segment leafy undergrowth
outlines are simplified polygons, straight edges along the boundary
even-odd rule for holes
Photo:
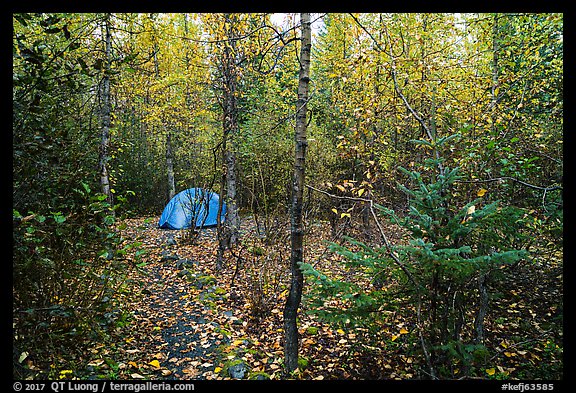
[[[119,312],[110,314],[111,322],[104,333],[81,346],[81,353],[66,352],[52,358],[48,378],[109,379],[316,379],[413,379],[426,377],[417,335],[414,306],[407,303],[403,309],[383,315],[380,329],[376,332],[361,328],[343,330],[321,322],[306,312],[308,305],[304,301],[299,320],[301,343],[299,369],[288,376],[283,367],[282,309],[287,291],[289,247],[289,237],[285,228],[274,240],[257,237],[250,220],[244,220],[241,244],[228,254],[223,269],[216,272],[216,229],[203,229],[193,243],[188,239],[189,231],[170,231],[157,228],[154,219],[128,219],[122,235],[126,242],[138,242],[140,246],[126,282],[131,288],[118,294]],[[562,269],[561,256],[541,265],[521,265],[507,273],[494,292],[489,316],[486,322],[486,351],[470,377],[489,379],[562,379]],[[307,258],[318,267],[344,276],[350,273],[340,269],[339,256],[326,247],[328,228],[319,224],[311,227],[306,237]],[[464,359],[455,359],[451,368],[452,378],[459,378]]]

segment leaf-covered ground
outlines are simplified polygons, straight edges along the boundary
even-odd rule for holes
[[[282,348],[278,341],[269,341],[270,335],[266,334],[261,339],[249,333],[251,327],[242,302],[234,302],[230,295],[231,266],[226,265],[223,271],[216,273],[215,268],[216,246],[215,229],[204,229],[193,243],[189,241],[187,231],[170,231],[157,228],[154,221],[141,219],[127,220],[127,228],[123,234],[127,242],[134,241],[142,242],[142,247],[146,252],[132,273],[133,297],[128,300],[131,313],[126,324],[115,328],[115,343],[113,347],[101,345],[93,348],[94,358],[88,365],[93,371],[94,375],[133,379],[219,379],[228,375],[228,368],[232,365],[232,374],[237,377],[258,377],[258,371],[266,372],[265,377],[274,378],[281,368]]]
[[[130,311],[125,323],[117,326],[107,344],[96,344],[91,350],[93,358],[87,363],[89,372],[95,377],[130,379],[284,379],[283,358],[282,308],[285,301],[289,250],[289,239],[277,239],[276,246],[266,246],[255,234],[252,222],[246,220],[243,229],[244,243],[233,254],[227,253],[223,270],[215,271],[216,247],[216,229],[203,229],[194,242],[189,241],[189,231],[170,231],[157,228],[155,219],[132,219],[126,221],[127,226],[122,235],[127,242],[141,242],[145,253],[131,273],[132,297],[125,300]],[[358,356],[355,343],[363,331],[347,332],[321,324],[303,312],[300,319],[300,331],[302,338],[300,370],[293,377],[308,379],[333,379],[373,377],[411,377],[392,366],[393,357],[384,362],[378,355],[368,360]],[[311,254],[335,264],[335,256],[328,253],[323,240],[312,235],[308,238],[319,243]],[[395,320],[394,332],[405,332],[401,320]],[[365,374],[374,366],[383,368],[379,375]],[[404,359],[409,366],[412,359]]]
[[[360,328],[345,331],[320,322],[306,312],[308,305],[304,301],[299,319],[301,339],[300,366],[296,374],[286,375],[283,368],[282,309],[287,291],[289,247],[288,228],[278,226],[278,237],[268,242],[256,235],[253,221],[243,220],[242,243],[231,253],[226,253],[224,267],[218,272],[215,267],[217,245],[215,229],[203,229],[193,243],[189,238],[189,231],[171,231],[157,228],[155,218],[126,219],[122,236],[126,242],[140,242],[139,258],[135,258],[127,279],[131,290],[123,291],[120,300],[123,310],[102,340],[94,340],[85,353],[66,365],[64,358],[53,375],[114,379],[287,379],[411,379],[421,377],[422,360],[413,355],[419,346],[414,317],[410,304],[401,312],[386,315],[380,332],[376,335]],[[539,265],[519,266],[504,277],[499,288],[494,288],[489,317],[486,322],[488,352],[481,369],[477,370],[478,377],[489,379],[553,379],[562,377],[562,291],[563,273],[560,255]],[[320,268],[337,272],[339,256],[328,251],[326,244],[331,229],[319,224],[310,228],[306,238],[307,259]],[[400,241],[400,236],[390,229],[393,241]],[[458,377],[459,364],[453,364],[454,376]]]

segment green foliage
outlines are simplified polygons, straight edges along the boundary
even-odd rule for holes
[[[523,219],[523,211],[509,206],[504,208],[500,207],[498,202],[485,203],[482,198],[476,198],[460,207],[454,204],[452,195],[454,183],[459,180],[458,168],[451,169],[447,168],[434,179],[426,182],[419,171],[410,171],[400,168],[415,184],[411,190],[402,185],[398,186],[410,197],[409,213],[402,219],[390,209],[381,209],[389,218],[409,231],[412,239],[410,245],[398,248],[398,252],[417,259],[420,264],[424,263],[431,266],[449,264],[446,270],[457,274],[464,273],[465,277],[474,271],[486,270],[501,265],[511,263],[525,256],[525,251],[514,250],[514,246],[520,244],[524,236],[520,230],[524,224]],[[430,161],[428,165],[433,165],[435,161]]]
[[[89,185],[82,181],[75,191],[66,212],[45,210],[38,212],[28,211],[25,216],[14,208],[13,213],[13,275],[15,320],[15,345],[19,348],[35,348],[37,359],[48,355],[55,345],[73,351],[82,349],[80,343],[89,338],[104,338],[109,327],[125,327],[130,321],[130,314],[125,310],[121,300],[131,289],[129,284],[124,281],[131,261],[136,262],[142,253],[139,243],[123,243],[115,228],[116,221],[104,194],[94,194]],[[75,337],[72,342],[66,337]]]
[[[377,329],[379,319],[377,312],[386,308],[385,293],[373,288],[366,289],[362,282],[354,281],[345,281],[335,277],[331,277],[316,270],[309,264],[303,262],[300,266],[310,285],[312,293],[307,298],[311,305],[310,312],[338,327],[348,327],[363,326]],[[370,272],[377,271],[382,267],[381,261],[377,259],[372,259],[361,253],[355,253],[344,247],[332,244],[331,249],[346,256],[344,262],[347,268],[366,268],[366,275],[370,278]]]
[[[480,197],[459,206],[453,197],[454,187],[459,178],[458,169],[443,168],[436,176],[433,171],[438,166],[438,160],[428,160],[428,176],[418,171],[402,169],[411,181],[411,187],[399,186],[411,198],[407,214],[401,217],[392,210],[380,207],[381,213],[408,231],[408,243],[393,245],[392,250],[415,279],[411,281],[385,248],[369,246],[347,237],[347,245],[332,244],[331,249],[344,257],[344,268],[354,279],[331,277],[314,269],[309,263],[301,265],[312,289],[308,299],[312,306],[310,312],[331,323],[351,326],[364,325],[376,331],[384,323],[382,310],[398,310],[405,299],[391,295],[398,291],[406,293],[410,299],[410,304],[422,303],[423,334],[433,347],[434,360],[439,366],[455,357],[468,366],[476,361],[482,348],[462,341],[461,336],[474,337],[473,324],[464,321],[474,319],[481,306],[474,300],[477,296],[476,282],[482,275],[488,275],[527,256],[526,250],[516,248],[522,241],[525,215],[523,211],[511,207],[501,208],[497,202],[484,203]],[[454,299],[447,303],[444,299]]]
[[[450,365],[458,365],[457,367],[466,369],[467,370],[472,367],[479,368],[488,364],[490,352],[483,344],[466,344],[459,340],[451,340],[446,344],[438,346],[437,350],[445,352],[448,356]],[[449,375],[454,371],[452,370],[446,370],[444,374]]]

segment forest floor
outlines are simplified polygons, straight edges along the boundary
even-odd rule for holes
[[[108,322],[95,330],[99,333],[80,343],[78,334],[46,336],[55,339],[35,352],[36,358],[15,354],[15,364],[21,376],[52,378],[158,380],[285,379],[325,380],[344,379],[427,379],[425,364],[421,355],[414,306],[408,302],[396,312],[389,312],[381,318],[381,329],[377,334],[362,328],[341,329],[321,321],[311,314],[305,291],[298,322],[300,337],[299,367],[294,374],[286,375],[283,365],[283,310],[289,279],[290,238],[288,225],[282,220],[268,222],[269,233],[276,238],[263,238],[256,233],[254,219],[243,218],[239,246],[225,253],[223,268],[216,270],[216,229],[202,229],[192,241],[189,230],[174,231],[157,228],[157,217],[126,219],[120,234],[125,244],[138,244],[131,255],[124,256],[130,266],[110,300],[116,307],[106,314]],[[498,379],[563,379],[563,271],[561,250],[541,250],[541,256],[529,263],[525,262],[505,271],[491,287],[489,312],[485,322],[485,353],[472,346],[459,347],[449,370],[443,370],[453,378]],[[323,272],[341,272],[341,256],[327,247],[333,233],[329,223],[317,223],[309,226],[304,240],[307,261]],[[390,226],[385,229],[393,245],[403,240],[398,228]]]
[[[283,369],[283,345],[282,308],[285,301],[289,250],[289,238],[277,240],[277,249],[263,247],[255,233],[253,223],[245,223],[242,232],[243,243],[235,255],[227,254],[223,269],[217,272],[215,265],[217,245],[215,229],[203,229],[193,243],[188,239],[190,231],[170,231],[157,228],[155,219],[127,219],[127,226],[122,235],[127,241],[139,241],[147,253],[130,275],[134,289],[127,305],[131,312],[125,324],[120,324],[111,332],[109,341],[115,344],[96,344],[90,350],[94,359],[89,360],[87,369],[93,378],[144,379],[278,379],[292,378],[309,379],[417,379],[417,359],[411,355],[418,344],[413,321],[403,313],[389,316],[389,322],[379,338],[382,347],[378,348],[362,343],[367,332],[360,329],[345,332],[320,322],[303,311],[299,321],[301,340],[301,366],[296,375],[286,376]],[[491,352],[479,374],[487,379],[562,378],[562,260],[537,267],[521,266],[501,282],[502,287],[513,285],[512,296],[494,296],[487,325],[487,346]],[[329,252],[324,242],[328,228],[318,225],[308,237],[309,257],[328,266],[336,263],[337,256]]]
[[[273,259],[245,260],[242,256],[227,254],[223,269],[217,272],[215,265],[217,245],[215,228],[203,229],[192,242],[188,230],[174,231],[157,228],[156,219],[127,219],[127,227],[122,235],[127,242],[142,242],[142,248],[147,251],[142,263],[131,274],[134,296],[129,307],[132,316],[127,324],[116,328],[112,335],[117,337],[114,348],[98,345],[92,349],[97,359],[88,363],[94,376],[109,376],[134,379],[280,379],[283,371],[282,310],[286,293],[276,291],[286,279],[282,259],[289,254],[289,242],[281,245],[286,249],[275,253]],[[256,239],[253,221],[244,220],[242,232],[246,238]],[[240,253],[261,257],[260,247],[254,244],[240,248]],[[338,334],[330,335],[335,341],[331,345],[336,350]],[[266,269],[266,265],[278,262],[282,266]],[[305,332],[307,325],[305,321],[300,332]],[[313,344],[313,340],[307,339],[305,345]],[[106,362],[105,358],[114,358],[113,362]]]

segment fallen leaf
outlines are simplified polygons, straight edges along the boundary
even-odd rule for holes
[[[485,370],[487,374],[491,376],[495,374],[495,368],[490,368]]]
[[[160,368],[160,364],[158,360],[154,359],[156,360],[152,360],[152,361],[148,363],[151,365],[157,368]]]
[[[479,191],[478,189],[477,196],[480,197],[484,196],[487,191],[486,189],[482,188]]]
[[[88,364],[88,366],[97,367],[101,366],[105,361],[104,359],[97,359],[90,361]]]
[[[193,368],[187,368],[182,370],[182,372],[186,374],[191,374],[189,375],[194,376],[198,374],[198,370]]]
[[[144,379],[145,377],[140,374],[136,373],[132,373],[130,376],[135,379]]]
[[[403,328],[401,328],[399,332],[401,334],[408,334],[409,332],[407,329]]]

